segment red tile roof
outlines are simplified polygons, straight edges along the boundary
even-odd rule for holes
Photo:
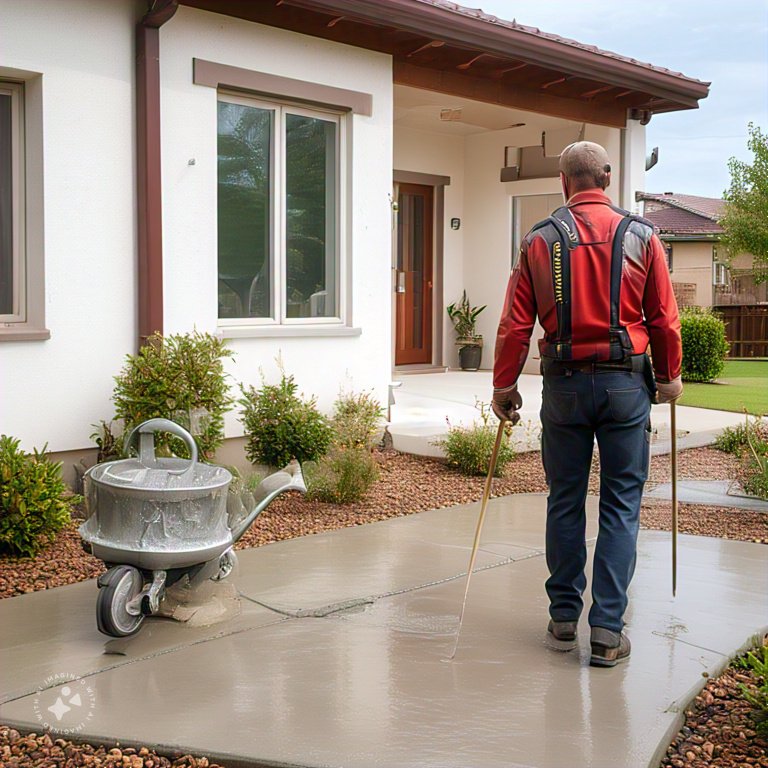
[[[709,236],[722,234],[723,230],[717,221],[724,211],[725,202],[720,199],[690,195],[641,193],[637,199],[646,201],[646,210],[645,215],[659,230],[662,235],[691,235],[700,234]]]

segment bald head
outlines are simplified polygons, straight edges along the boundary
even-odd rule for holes
[[[599,144],[587,141],[579,141],[567,146],[560,155],[559,164],[559,170],[565,177],[568,190],[571,195],[581,190],[593,188],[605,189],[610,184],[610,162],[606,150]]]

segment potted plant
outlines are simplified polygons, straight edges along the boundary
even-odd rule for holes
[[[471,307],[465,290],[460,301],[450,304],[447,308],[448,315],[453,323],[457,336],[456,344],[459,348],[459,358],[461,370],[479,370],[482,354],[483,336],[476,333],[476,323],[478,315],[488,306]]]

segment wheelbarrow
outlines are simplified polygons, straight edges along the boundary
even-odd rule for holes
[[[170,420],[155,418],[138,425],[126,439],[126,448],[139,436],[138,457],[98,464],[87,471],[84,478],[87,518],[79,529],[85,550],[105,562],[109,569],[99,577],[96,610],[98,629],[111,637],[127,637],[137,632],[146,616],[158,613],[167,588],[186,577],[193,584],[224,579],[233,571],[236,559],[233,547],[263,510],[279,495],[288,491],[306,491],[300,466],[296,461],[264,479],[244,504],[241,495],[229,492],[232,475],[226,468],[199,462],[196,443],[188,431]],[[155,432],[170,433],[182,439],[189,449],[190,459],[156,457],[154,441]]]

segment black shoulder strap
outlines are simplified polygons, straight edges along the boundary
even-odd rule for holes
[[[612,245],[610,284],[610,326],[609,331],[610,359],[621,359],[632,353],[633,349],[630,337],[626,329],[620,323],[621,282],[624,257],[624,239],[628,228],[633,221],[644,221],[640,217],[629,214],[621,209],[613,208],[618,212],[624,214],[624,218],[620,221],[615,232]]]

